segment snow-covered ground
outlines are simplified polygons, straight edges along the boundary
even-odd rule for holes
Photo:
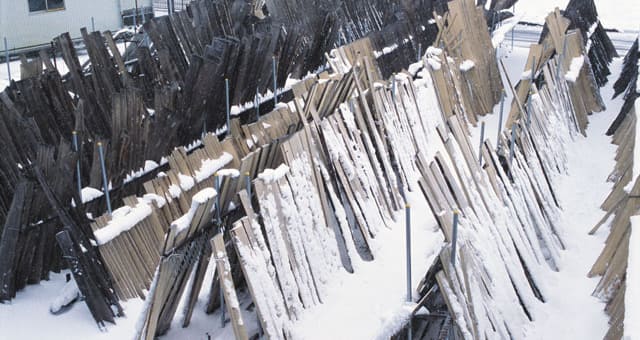
[[[607,111],[591,115],[587,138],[579,136],[569,146],[569,173],[560,180],[556,189],[563,207],[563,212],[560,226],[567,248],[562,254],[559,272],[549,276],[546,283],[549,292],[547,303],[535,313],[535,321],[526,329],[529,339],[600,339],[606,331],[608,319],[603,311],[604,305],[590,295],[598,279],[588,279],[586,274],[601,250],[608,231],[604,226],[592,237],[587,233],[603,215],[599,206],[612,187],[605,181],[614,164],[615,147],[603,133],[617,113],[621,104],[620,99],[611,102],[611,86],[619,74],[620,59],[614,62],[609,84],[602,92],[607,105]],[[379,236],[379,255],[375,262],[361,263],[357,274],[341,273],[334,278],[329,299],[306,315],[296,326],[296,333],[304,338],[321,339],[368,339],[384,336],[386,332],[397,328],[408,314],[405,300],[404,218],[400,214],[396,225]],[[99,331],[84,303],[78,303],[65,313],[55,317],[49,313],[49,305],[65,284],[64,274],[53,274],[50,281],[27,287],[11,304],[0,305],[0,339],[127,339],[132,337],[144,301],[136,299],[123,303],[127,317],[117,319],[117,326],[108,325],[105,332]],[[421,193],[410,193],[409,197],[412,207],[412,235],[413,281],[415,287],[437,253],[442,237]],[[204,288],[189,328],[183,329],[176,324],[163,339],[232,339],[231,325],[220,330],[220,314],[206,315],[203,311],[208,291]],[[615,5],[608,1],[596,1],[604,26],[633,31],[639,30],[640,0],[617,1]],[[514,86],[523,71],[528,51],[526,42],[516,36],[516,44],[512,50],[507,38],[499,51]],[[554,6],[564,8],[568,1],[552,0],[521,0],[516,6],[516,15],[522,15],[522,20],[541,22]],[[495,145],[498,126],[499,104],[492,114],[483,118],[487,126],[486,136]],[[6,85],[6,64],[0,64],[0,90]],[[510,107],[512,94],[508,89],[505,104],[505,120]],[[15,62],[11,64],[13,76],[19,75],[19,63]],[[473,129],[473,142],[478,143],[480,129]],[[245,317],[248,324],[256,324],[255,317]],[[633,37],[633,33],[624,36]]]
[[[602,227],[594,236],[587,234],[598,222],[605,213],[599,207],[611,190],[613,183],[606,182],[606,178],[613,169],[616,146],[610,143],[612,138],[605,136],[605,132],[619,111],[622,103],[621,97],[613,101],[609,101],[605,112],[592,114],[587,132],[588,137],[578,136],[574,143],[569,146],[569,173],[560,180],[556,188],[563,210],[559,228],[567,249],[563,252],[559,266],[561,270],[546,279],[550,294],[539,318],[532,323],[527,331],[529,339],[571,338],[576,339],[602,339],[608,328],[608,318],[604,312],[605,304],[591,295],[600,278],[587,278],[587,274],[603,248],[609,229]],[[612,98],[612,80],[602,91],[603,98],[607,99]],[[613,74],[618,75],[620,71],[621,60],[617,59],[613,64]]]

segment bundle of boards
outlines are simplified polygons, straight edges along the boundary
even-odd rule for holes
[[[521,338],[526,325],[535,318],[538,306],[546,302],[547,284],[543,279],[549,271],[557,271],[560,252],[564,247],[561,231],[555,227],[561,210],[553,188],[558,177],[565,173],[567,164],[565,145],[578,134],[585,134],[589,114],[603,109],[596,77],[588,59],[582,33],[578,30],[570,30],[571,22],[557,10],[547,17],[545,33],[540,45],[532,45],[523,75],[516,88],[511,87],[511,79],[507,79],[514,98],[504,134],[500,134],[497,147],[484,140],[478,150],[474,150],[465,129],[464,116],[444,114],[445,120],[437,129],[442,149],[431,158],[419,157],[417,163],[422,175],[420,186],[447,241],[418,288],[420,298],[412,324],[413,338],[426,339],[442,339],[451,336],[467,339]],[[454,81],[441,81],[448,78],[455,79],[457,71],[453,68],[446,69],[434,61],[446,60],[451,53],[445,43],[442,50],[428,52],[426,64],[437,93],[461,93]],[[468,106],[461,95],[457,101],[447,96],[443,108]],[[418,311],[424,306],[429,311],[426,315]],[[442,76],[442,68],[452,75]],[[405,332],[396,337],[404,338]]]
[[[590,233],[595,233],[605,224],[611,228],[604,247],[588,275],[602,277],[592,294],[606,302],[605,310],[610,317],[610,327],[604,339],[612,340],[632,338],[637,334],[636,319],[632,305],[638,302],[633,300],[637,293],[639,287],[631,281],[638,276],[639,269],[631,261],[633,251],[637,254],[638,236],[640,232],[640,180],[637,172],[639,159],[638,130],[638,114],[640,107],[638,81],[640,70],[640,51],[638,47],[638,38],[625,57],[624,64],[620,77],[614,85],[615,96],[625,93],[624,103],[619,114],[606,132],[614,137],[612,141],[618,147],[615,159],[617,164],[607,180],[614,183],[612,191],[600,207],[607,212]]]
[[[287,2],[267,2],[268,16],[242,0],[199,0],[191,2],[184,11],[152,19],[146,23],[124,54],[110,32],[81,32],[81,39],[89,59],[83,63],[69,32],[53,39],[54,55],[60,55],[70,73],[60,76],[55,60],[45,51],[31,61],[22,57],[25,79],[13,82],[0,95],[0,147],[4,156],[0,161],[0,243],[0,277],[3,282],[0,301],[10,300],[27,284],[47,279],[50,271],[58,271],[64,266],[59,247],[42,246],[55,244],[55,234],[62,230],[59,214],[47,203],[37,182],[29,172],[29,164],[38,164],[54,196],[69,216],[80,216],[74,223],[85,226],[82,233],[91,238],[86,215],[98,216],[106,212],[106,196],[89,201],[76,186],[103,188],[99,145],[102,145],[112,208],[124,206],[126,196],[144,194],[144,183],[168,168],[165,156],[181,145],[191,145],[207,131],[218,131],[226,122],[225,78],[229,80],[229,105],[242,105],[253,102],[255,95],[266,98],[268,92],[285,87],[288,77],[299,78],[324,66],[326,53],[336,46],[370,35],[373,49],[380,50],[394,43],[398,47],[382,56],[387,74],[416,59],[419,44],[426,46],[434,39],[437,29],[427,22],[438,1],[422,1],[398,6],[384,1],[368,2],[348,1],[340,5],[328,2],[315,11],[316,1],[301,1],[293,7]],[[240,115],[242,123],[256,122],[254,109]],[[268,113],[275,107],[271,100],[265,100],[257,110]],[[418,12],[430,14],[423,17]]]

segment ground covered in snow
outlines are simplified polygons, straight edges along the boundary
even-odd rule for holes
[[[598,279],[590,279],[585,276],[601,250],[608,231],[604,226],[593,237],[587,234],[604,213],[598,208],[612,187],[605,180],[614,166],[615,148],[603,133],[617,114],[621,104],[620,99],[611,102],[611,87],[620,70],[620,60],[615,60],[608,86],[603,91],[603,97],[607,103],[607,111],[591,115],[587,138],[579,136],[569,147],[569,173],[558,182],[557,190],[563,210],[560,228],[567,249],[563,252],[559,272],[548,277],[545,283],[548,292],[547,303],[535,313],[535,320],[526,331],[529,339],[601,339],[606,331],[608,319],[603,311],[604,305],[590,295]],[[369,339],[390,335],[384,332],[395,328],[407,318],[408,308],[405,302],[404,215],[399,212],[397,225],[379,235],[379,255],[375,262],[360,262],[357,275],[342,272],[334,278],[329,299],[306,315],[296,324],[296,333],[305,338],[324,339]],[[0,339],[127,339],[132,337],[144,301],[137,298],[123,304],[127,317],[117,319],[117,326],[108,325],[105,331],[98,330],[85,303],[77,303],[68,311],[58,316],[49,313],[49,307],[65,284],[64,274],[52,274],[51,280],[27,287],[9,304],[0,306]],[[420,193],[410,193],[412,230],[413,283],[415,287],[439,250],[442,238],[426,202]],[[182,330],[177,323],[163,339],[227,339],[233,337],[230,324],[220,330],[220,314],[206,315],[203,311],[208,292],[205,287],[190,327]],[[639,30],[640,0],[624,0],[613,5],[608,1],[596,1],[604,26],[633,31]],[[555,0],[521,0],[516,6],[516,15],[522,15],[522,20],[542,23],[549,10],[556,6],[564,8],[567,1]],[[506,41],[499,50],[514,84],[521,77],[528,52],[525,44],[518,44],[512,49]],[[486,136],[495,145],[500,107],[484,119],[487,128]],[[6,85],[6,66],[0,64],[0,89]],[[507,90],[505,113],[509,110],[511,94]],[[474,143],[479,142],[479,129],[473,129]],[[245,317],[246,322],[258,326],[255,317]],[[19,73],[19,64],[12,62],[12,72]],[[247,299],[242,299],[247,308]]]

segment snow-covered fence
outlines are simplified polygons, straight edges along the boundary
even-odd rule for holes
[[[591,232],[595,233],[602,225],[610,225],[610,231],[602,252],[589,272],[589,276],[602,276],[592,294],[606,302],[605,310],[610,317],[610,327],[604,339],[632,339],[639,335],[637,306],[638,300],[638,270],[640,258],[637,251],[640,246],[638,235],[640,231],[639,215],[640,211],[640,182],[639,173],[640,163],[639,121],[640,103],[637,99],[640,95],[640,81],[638,81],[640,72],[640,52],[637,39],[625,58],[623,70],[615,86],[616,96],[625,93],[625,104],[607,132],[613,136],[613,143],[618,145],[615,167],[608,179],[615,183],[611,192],[600,207],[607,212]]]
[[[554,191],[555,178],[566,170],[565,144],[577,134],[584,131],[587,124],[587,114],[600,106],[599,92],[591,68],[585,66],[584,48],[578,32],[566,32],[569,22],[556,12],[547,17],[548,31],[545,44],[532,46],[526,68],[517,90],[510,86],[515,98],[507,129],[500,137],[498,151],[487,141],[482,144],[483,161],[480,165],[465,131],[467,115],[442,115],[447,123],[438,127],[440,139],[436,148],[440,150],[431,158],[419,155],[417,164],[422,174],[420,185],[448,242],[452,242],[453,211],[461,211],[457,242],[459,249],[453,267],[451,245],[447,243],[419,286],[421,298],[418,307],[425,305],[430,317],[418,320],[414,325],[414,337],[431,338],[452,332],[459,338],[471,339],[492,338],[523,338],[522,327],[534,319],[538,306],[546,301],[547,289],[544,279],[551,271],[557,271],[560,250],[564,248],[561,231],[556,228],[560,206]],[[429,71],[421,73],[427,88],[433,86],[442,91],[440,64],[434,62],[433,56],[446,61],[447,51],[438,50],[427,57],[425,64]],[[447,93],[457,93],[458,84],[450,83]],[[453,105],[464,106],[463,98],[454,98]],[[574,58],[581,58],[580,64],[570,71]],[[507,154],[512,152],[513,158],[510,162]],[[575,72],[571,77],[565,75]]]

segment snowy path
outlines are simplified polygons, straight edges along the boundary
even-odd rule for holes
[[[590,120],[587,138],[579,136],[572,144],[568,145],[569,173],[558,181],[556,191],[561,201],[563,212],[559,225],[566,247],[561,257],[560,271],[548,277],[545,285],[548,293],[547,302],[536,314],[536,318],[527,331],[527,339],[601,339],[608,329],[608,318],[604,312],[604,304],[590,295],[600,278],[588,278],[587,274],[603,247],[609,228],[602,227],[594,236],[587,234],[598,222],[605,213],[599,207],[611,190],[612,184],[605,181],[613,169],[616,146],[611,144],[611,138],[604,135],[606,130],[619,111],[621,103],[620,99],[610,101],[612,93],[611,86],[619,74],[620,60],[616,60],[612,66],[613,75],[610,79],[608,86],[602,89],[602,95],[607,104],[607,111],[590,116]]]

